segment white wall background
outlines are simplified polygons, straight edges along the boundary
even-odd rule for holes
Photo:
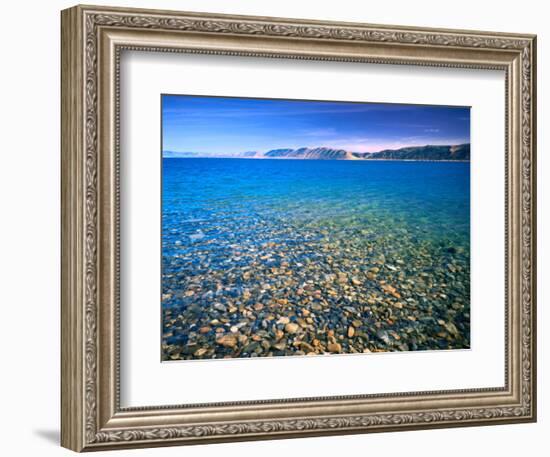
[[[59,424],[59,140],[59,28],[59,10],[73,5],[65,0],[11,2],[2,7],[0,94],[1,133],[0,198],[2,219],[0,223],[0,310],[1,365],[0,386],[0,448],[3,455],[70,455],[58,446]],[[443,456],[447,457],[477,455],[483,450],[499,456],[544,455],[548,444],[550,399],[543,387],[548,378],[550,363],[546,363],[549,341],[543,332],[550,324],[550,314],[545,308],[546,294],[544,278],[548,271],[548,243],[543,233],[550,225],[550,211],[543,211],[549,188],[542,177],[550,175],[550,160],[545,155],[549,140],[543,129],[549,123],[550,97],[544,81],[550,78],[546,44],[550,39],[545,4],[534,0],[485,2],[466,0],[454,3],[428,0],[375,2],[302,0],[254,1],[193,0],[131,1],[117,0],[115,5],[213,12],[425,26],[534,33],[538,34],[538,51],[539,209],[539,423],[531,424],[302,439],[145,450],[121,451],[115,455],[172,455],[209,456],[238,453],[242,456],[265,455],[329,455],[365,453],[372,455]],[[96,4],[112,3],[96,0]]]

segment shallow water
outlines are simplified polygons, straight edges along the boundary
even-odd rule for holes
[[[291,355],[312,352],[302,342],[320,341],[315,353],[394,350],[469,348],[470,164],[449,162],[351,161],[190,158],[186,159],[163,159],[162,224],[163,359],[173,359]],[[283,316],[300,326],[299,332],[286,332]],[[226,344],[215,343],[224,334],[231,335]],[[352,321],[358,330],[349,331]],[[259,343],[250,349],[250,341]]]

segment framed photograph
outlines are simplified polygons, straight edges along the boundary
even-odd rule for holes
[[[536,266],[535,163],[536,39],[531,35],[83,6],[62,11],[62,446],[79,451],[536,421]]]

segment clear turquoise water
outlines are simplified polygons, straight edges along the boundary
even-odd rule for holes
[[[298,230],[291,240],[298,243],[300,227],[335,227],[341,235],[358,228],[367,228],[373,237],[377,231],[396,231],[419,240],[446,241],[468,248],[470,232],[470,163],[433,162],[265,160],[251,159],[163,159],[162,216],[163,238],[163,254],[166,268],[170,269],[170,257],[180,252],[192,252],[206,248],[216,257],[222,255],[230,243],[254,243],[275,238],[281,226],[293,225]]]
[[[251,301],[265,301],[265,288],[260,287],[271,279],[257,276],[243,280],[243,272],[278,266],[284,261],[289,263],[297,284],[339,271],[354,272],[387,263],[386,278],[398,284],[408,281],[411,299],[421,303],[427,292],[423,288],[416,290],[413,285],[420,275],[433,277],[431,285],[444,284],[444,298],[437,302],[438,317],[448,318],[444,311],[456,300],[467,305],[468,313],[457,317],[469,342],[470,170],[470,163],[438,162],[285,160],[188,158],[184,159],[163,159],[162,208],[162,240],[163,308],[185,309],[191,305],[207,308],[225,296],[238,295],[244,287],[257,294]],[[177,342],[173,336],[169,343],[186,342],[186,335],[183,331]],[[184,293],[191,289],[196,291],[191,297]],[[462,272],[457,276],[454,265]],[[286,294],[292,299],[292,289]]]

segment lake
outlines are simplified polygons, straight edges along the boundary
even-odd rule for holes
[[[163,360],[320,354],[470,348],[470,162],[438,162],[192,158],[164,158],[162,164],[162,264]]]

